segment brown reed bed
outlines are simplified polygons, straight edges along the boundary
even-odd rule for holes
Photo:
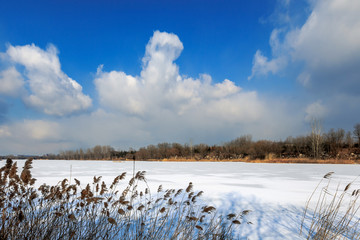
[[[245,216],[250,212],[246,210],[238,213],[230,213],[222,216],[217,213],[215,207],[200,203],[203,191],[197,192],[193,191],[193,184],[189,183],[186,189],[170,189],[164,190],[160,185],[156,193],[150,193],[144,171],[139,171],[127,182],[125,172],[116,177],[109,186],[101,180],[101,176],[93,178],[93,182],[83,187],[79,180],[75,179],[75,184],[70,184],[66,178],[53,186],[44,184],[37,188],[33,187],[36,181],[31,175],[32,159],[26,161],[22,171],[18,173],[17,163],[8,158],[6,164],[0,170],[0,239],[230,239],[234,238],[236,227],[240,224],[246,223]],[[144,190],[139,190],[140,183],[146,186]]]

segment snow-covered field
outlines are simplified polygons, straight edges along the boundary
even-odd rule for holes
[[[339,184],[344,185],[356,178],[360,173],[360,165],[324,165],[302,164],[270,164],[226,162],[136,162],[135,171],[146,171],[147,180],[154,192],[161,183],[164,189],[171,188],[186,188],[189,182],[193,183],[196,190],[204,191],[204,200],[215,205],[219,211],[231,212],[251,209],[252,213],[246,219],[254,224],[240,226],[240,230],[244,239],[304,239],[298,235],[302,217],[303,209],[307,200],[322,177],[329,172],[335,172],[332,181],[335,185]],[[102,180],[110,184],[114,177],[126,171],[130,177],[133,171],[133,162],[91,161],[70,161],[48,160],[36,160],[33,165],[32,174],[37,180],[36,185],[46,184],[56,184],[64,178],[76,178],[80,180],[82,184],[91,183],[93,176],[103,176]],[[20,171],[24,161],[18,160],[18,166]]]

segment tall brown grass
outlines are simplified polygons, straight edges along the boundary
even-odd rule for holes
[[[300,234],[305,233],[306,239],[324,240],[333,239],[360,239],[360,217],[359,212],[360,204],[359,200],[360,192],[360,187],[357,179],[349,183],[341,190],[338,183],[336,190],[332,190],[331,177],[334,172],[329,172],[321,180],[307,202],[301,226]],[[317,199],[313,200],[316,195],[318,195]]]
[[[36,189],[34,185],[36,181],[31,175],[32,159],[26,161],[21,173],[18,173],[17,163],[8,158],[4,167],[0,168],[0,239],[230,239],[234,237],[236,227],[244,221],[244,216],[250,211],[246,210],[238,213],[230,213],[224,216],[219,215],[214,207],[199,203],[202,193],[193,191],[193,184],[189,183],[186,189],[171,189],[163,190],[160,185],[156,193],[151,193],[146,180],[144,171],[138,171],[127,183],[125,172],[116,177],[109,186],[101,180],[101,176],[93,178],[93,183],[83,185],[75,178],[75,184],[70,184],[66,178],[54,186],[44,184]],[[144,190],[137,189],[141,182],[146,186]]]

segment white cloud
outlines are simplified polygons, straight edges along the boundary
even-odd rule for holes
[[[303,65],[303,69],[301,69],[298,79],[304,86],[316,89],[324,89],[334,91],[354,89],[360,87],[360,83],[357,76],[360,74],[360,14],[360,2],[352,0],[318,0],[309,2],[310,13],[306,20],[301,26],[295,27],[290,23],[281,29],[274,28],[270,37],[270,46],[272,50],[272,58],[268,59],[258,50],[255,54],[254,58],[251,78],[257,75],[265,75],[268,73],[276,73],[284,69],[291,64],[295,64],[295,66]],[[288,2],[287,7],[291,6],[291,2]],[[284,11],[288,12],[288,8]]]
[[[59,59],[57,55],[57,50],[52,44],[45,50],[43,50],[33,44],[32,45],[18,46],[9,46],[6,52],[6,56],[12,64],[19,64],[24,66],[25,68],[24,74],[26,77],[30,93],[31,94],[23,98],[26,104],[39,110],[47,114],[52,115],[62,116],[81,111],[90,107],[92,103],[90,97],[82,93],[82,87],[74,80],[69,77],[63,72],[61,70]],[[18,82],[20,82],[21,78],[16,70],[12,66],[12,74],[17,76]]]
[[[340,64],[345,64],[355,59],[360,60],[360,19],[359,15],[360,9],[360,2],[352,0],[319,0],[316,3],[312,12],[303,26],[289,33],[289,44],[294,50],[293,57],[296,59],[304,60],[309,67],[313,69],[320,68],[327,68],[336,67]]]
[[[214,84],[212,82],[211,76],[204,74],[196,79],[182,77],[179,73],[179,67],[173,62],[179,57],[184,46],[175,34],[156,31],[146,47],[146,51],[143,61],[143,66],[140,76],[131,76],[119,71],[103,72],[101,67],[99,68],[95,82],[96,87],[99,93],[100,101],[104,107],[110,108],[128,114],[133,114],[144,117],[152,116],[153,117],[161,112],[166,111],[176,115],[181,115],[189,117],[196,112],[199,118],[205,117],[213,117],[232,122],[239,122],[256,120],[262,116],[264,107],[262,102],[258,98],[256,92],[245,92],[233,82],[227,79],[222,82]]]
[[[83,126],[87,126],[86,122],[95,117],[101,119],[101,131],[108,141],[115,138],[119,139],[126,135],[127,144],[134,146],[142,146],[159,142],[168,141],[187,142],[191,138],[198,142],[217,143],[231,139],[243,134],[252,133],[255,137],[268,138],[284,136],[291,130],[300,125],[302,113],[287,115],[286,105],[282,102],[274,103],[274,99],[261,99],[256,91],[246,91],[228,79],[215,83],[209,75],[201,74],[196,78],[182,76],[179,72],[179,68],[174,61],[180,56],[183,46],[177,35],[156,31],[147,45],[142,70],[138,76],[133,76],[120,71],[111,71],[107,72],[100,66],[94,81],[102,107],[108,110],[104,112],[99,112],[91,117],[82,120]],[[117,131],[121,136],[109,136]],[[114,129],[107,129],[111,125]]]
[[[297,77],[297,81],[301,83],[304,87],[308,87],[310,84],[311,80],[311,76],[308,72],[304,72],[302,73]]]
[[[317,101],[313,103],[312,103],[307,106],[305,111],[306,113],[305,119],[306,121],[310,121],[313,119],[324,119],[328,112],[327,108],[323,105],[321,101]]]
[[[143,69],[141,73],[141,76],[144,81],[143,83],[147,85],[155,85],[154,87],[160,90],[168,84],[175,80],[179,80],[178,77],[178,66],[173,63],[179,56],[183,49],[183,45],[179,39],[175,34],[167,33],[163,32],[155,31],[152,37],[146,47],[146,51],[145,55],[143,59]]]
[[[168,104],[168,99],[169,95],[177,92],[174,87],[181,78],[178,72],[178,66],[173,62],[181,53],[183,46],[179,39],[175,34],[163,33],[156,31],[146,47],[145,55],[143,58],[143,67],[140,76],[131,76],[119,71],[103,72],[101,66],[98,70],[97,77],[94,81],[100,97],[100,102],[105,106],[118,110],[140,115],[153,110],[148,108],[154,106],[163,107]],[[191,84],[188,80],[185,85],[189,86]]]
[[[253,63],[252,72],[251,76],[248,77],[248,80],[252,79],[254,76],[259,75],[266,75],[269,73],[275,74],[279,72],[286,64],[286,59],[283,57],[274,58],[270,60],[265,56],[262,54],[260,50],[257,50],[257,51],[254,56]]]
[[[143,113],[144,109],[144,103],[142,102],[140,90],[140,83],[135,76],[133,77],[122,72],[113,71],[109,72],[103,72],[101,67],[99,67],[97,73],[97,77],[94,81],[96,86],[97,91],[99,92],[100,102],[102,104],[113,109],[121,111],[126,111],[130,113],[139,114]]]
[[[216,97],[220,98],[237,93],[241,90],[241,88],[236,86],[233,82],[227,79],[226,79],[221,83],[219,83],[215,84],[215,88],[214,91],[213,96]]]
[[[14,96],[19,96],[23,91],[24,80],[21,75],[16,69],[15,67],[11,67],[7,69],[0,72],[0,84],[1,88],[0,89],[0,95],[4,95],[11,96],[16,97]]]
[[[53,121],[39,120],[25,120],[6,125],[0,126],[3,131],[0,137],[0,144],[3,150],[12,153],[45,153],[82,147],[92,147],[98,144],[104,145],[108,144],[118,148],[139,147],[162,142],[173,142],[186,143],[191,139],[196,143],[220,144],[244,134],[252,134],[255,138],[273,138],[277,139],[289,135],[289,129],[297,129],[303,113],[287,115],[288,108],[285,102],[276,102],[272,99],[261,98],[256,91],[247,91],[236,85],[233,81],[226,79],[220,82],[214,82],[209,74],[201,74],[196,78],[180,76],[178,65],[174,62],[179,56],[184,46],[175,34],[156,31],[148,43],[143,61],[142,69],[138,76],[132,76],[121,71],[105,71],[100,64],[94,81],[100,101],[100,107],[92,112],[57,119]],[[60,69],[55,59],[46,61],[48,70],[53,73]],[[29,65],[28,71],[37,68],[18,57],[13,57],[19,62]],[[56,81],[49,81],[56,85]]]
[[[360,80],[359,82],[360,70],[360,1],[348,0],[315,0],[306,2],[307,6],[301,9],[295,1],[279,4],[284,8],[276,8],[273,18],[277,19],[276,25],[269,38],[269,43],[272,55],[267,59],[258,49],[254,57],[251,78],[255,76],[280,73],[289,80],[295,80],[304,87],[306,91],[300,90],[296,95],[300,97],[298,101],[305,105],[305,120],[309,121],[313,117],[321,118],[332,127],[343,127],[348,130],[358,120],[360,111],[360,104],[354,104],[354,99],[359,99]],[[284,14],[288,16],[290,21],[279,21]],[[286,64],[277,64],[281,58]],[[344,95],[348,100],[344,101]],[[321,101],[313,101],[320,98]]]

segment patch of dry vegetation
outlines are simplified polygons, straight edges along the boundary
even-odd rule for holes
[[[360,160],[356,159],[324,159],[304,158],[276,158],[272,159],[252,159],[254,160],[248,159],[243,162],[260,163],[288,163],[307,164],[360,164]]]
[[[360,159],[325,159],[303,158],[274,158],[256,159],[252,159],[248,157],[243,158],[236,158],[224,159],[208,158],[202,159],[188,158],[175,158],[153,159],[149,159],[145,161],[151,161],[174,162],[237,162],[258,163],[284,163],[289,164],[293,163],[300,164],[360,164]],[[126,161],[133,161],[133,159],[123,159]]]
[[[152,194],[147,186],[144,191],[137,190],[140,183],[147,185],[144,171],[137,172],[126,184],[125,179],[127,173],[123,173],[115,178],[110,186],[101,181],[101,177],[94,177],[92,184],[88,184],[83,189],[79,181],[75,178],[75,184],[69,184],[66,178],[54,186],[43,184],[37,189],[33,186],[36,180],[31,176],[32,159],[27,160],[20,174],[18,174],[17,163],[8,158],[5,166],[0,169],[0,239],[153,239],[229,239],[233,238],[235,227],[246,222],[244,216],[248,214],[248,210],[238,213],[231,213],[224,216],[217,215],[215,207],[197,203],[203,193],[193,191],[193,186],[191,182],[186,189],[173,189],[163,190],[160,185],[156,193]],[[122,185],[122,189],[117,188]]]
[[[337,186],[336,190],[332,190],[331,185],[331,177],[334,172],[329,172],[322,179],[310,197],[307,203],[302,221],[300,235],[304,230],[306,239],[322,240],[327,239],[360,239],[360,218],[359,214],[360,204],[359,200],[360,192],[359,182],[355,180],[349,183],[342,189]],[[313,198],[318,195],[317,200],[313,201]],[[309,227],[305,227],[309,221]],[[321,187],[319,191],[317,190]]]

